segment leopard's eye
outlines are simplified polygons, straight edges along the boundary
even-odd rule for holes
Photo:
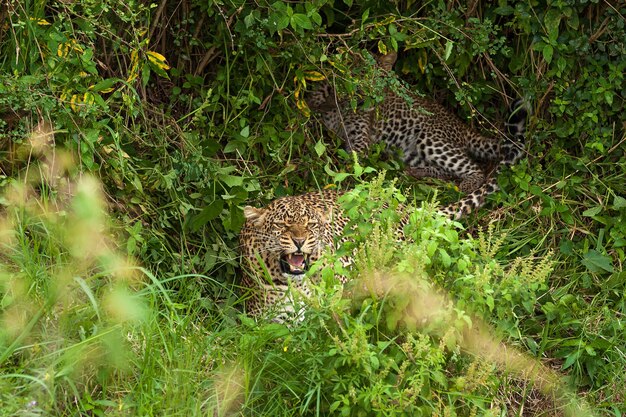
[[[292,226],[292,223],[289,222],[284,220],[278,220],[273,222],[275,226],[288,228]]]

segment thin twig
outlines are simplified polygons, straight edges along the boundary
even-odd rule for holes
[[[156,27],[160,20],[161,15],[166,5],[167,1],[168,0],[162,0],[156,12],[155,13],[153,22],[150,29],[148,39],[152,39],[153,34],[156,29]]]
[[[608,27],[608,22],[611,20],[610,16],[605,18],[605,20],[601,23],[600,27],[594,34],[590,36],[588,43],[590,44],[595,42],[598,38],[602,36],[607,29]]]

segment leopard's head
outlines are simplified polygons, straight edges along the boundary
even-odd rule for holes
[[[242,242],[242,252],[252,264],[258,263],[256,256],[260,257],[268,271],[274,284],[285,284],[288,280],[301,281],[303,276],[314,262],[319,258],[329,241],[328,222],[326,214],[309,203],[293,197],[285,197],[276,200],[264,208],[245,207],[244,214],[246,221],[244,229],[251,238],[248,242]]]
[[[338,109],[338,103],[335,90],[332,85],[327,79],[316,86],[316,88],[312,91],[308,92],[305,100],[309,108],[315,112],[324,113],[328,111],[332,111]]]

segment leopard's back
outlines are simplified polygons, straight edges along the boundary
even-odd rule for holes
[[[495,138],[477,132],[440,104],[428,99],[409,93],[404,98],[388,90],[381,104],[373,108],[352,110],[347,103],[338,99],[330,83],[325,82],[306,99],[312,110],[317,111],[325,127],[342,138],[348,151],[364,152],[374,143],[383,142],[388,148],[400,150],[401,158],[409,174],[417,178],[430,177],[458,182],[460,190],[468,195],[461,203],[465,207],[461,212],[466,213],[480,207],[488,194],[498,189],[495,180],[486,176],[490,167],[497,166],[496,174],[505,166],[515,163],[523,156],[525,125],[528,114],[524,102],[519,100],[512,104],[506,125],[508,134],[501,138]],[[386,70],[391,69],[391,61],[384,64]]]

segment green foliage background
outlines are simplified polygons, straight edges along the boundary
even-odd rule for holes
[[[515,288],[465,275],[453,284],[434,274],[464,308],[490,321],[511,342],[562,371],[571,385],[602,414],[619,416],[624,414],[624,324],[626,278],[623,271],[626,241],[625,131],[626,8],[618,2],[574,0],[490,1],[414,1],[322,0],[295,2],[189,0],[184,2],[8,0],[0,11],[0,203],[5,216],[24,240],[1,255],[3,321],[15,305],[12,273],[28,271],[30,298],[53,301],[43,278],[76,257],[46,218],[17,204],[11,194],[27,183],[39,205],[54,212],[65,193],[41,168],[51,164],[49,155],[72,155],[60,174],[72,181],[91,173],[103,183],[105,198],[115,220],[111,232],[121,244],[117,251],[140,262],[150,285],[143,293],[155,315],[140,322],[142,346],[160,346],[138,368],[154,372],[149,382],[138,377],[146,395],[127,403],[123,393],[133,372],[112,366],[79,383],[68,372],[57,372],[61,394],[49,389],[45,361],[33,361],[32,346],[39,346],[28,337],[33,328],[25,328],[22,339],[3,333],[1,365],[7,374],[33,377],[66,406],[45,405],[58,414],[120,412],[158,414],[184,403],[199,414],[208,412],[205,404],[188,399],[196,394],[179,392],[153,409],[142,408],[162,392],[160,369],[195,369],[199,390],[211,399],[212,388],[199,382],[234,357],[216,351],[215,345],[244,354],[258,348],[260,357],[248,357],[248,364],[264,363],[279,376],[289,366],[269,360],[283,349],[284,329],[238,327],[240,301],[237,290],[237,233],[243,222],[242,206],[335,184],[346,190],[375,175],[361,172],[339,144],[299,107],[318,72],[332,78],[355,105],[381,99],[382,86],[367,52],[399,51],[396,73],[412,90],[440,101],[472,125],[489,130],[505,116],[506,102],[524,96],[532,106],[525,160],[500,176],[502,190],[475,216],[464,221],[469,235],[477,237],[491,259],[490,274],[522,257],[519,269],[545,257],[557,260],[548,280],[531,283],[522,297]],[[399,165],[376,150],[362,164],[386,170],[408,200],[437,197],[445,201],[457,197],[450,185],[406,179]],[[85,299],[87,305],[97,305],[99,291],[114,287],[107,262],[92,260],[78,269],[95,295]],[[69,346],[80,346],[106,329],[129,324],[86,312],[77,322],[93,332],[66,339]],[[3,377],[0,406],[22,399],[9,413],[25,410],[32,388]],[[291,336],[313,352],[324,351],[328,338],[311,347],[305,335],[325,331],[311,324]],[[295,408],[304,414],[323,409],[324,398],[301,395],[284,402],[288,410],[295,398],[308,398]],[[42,304],[41,317],[57,317],[68,310]],[[170,349],[181,342],[181,334],[193,341],[190,350],[177,354]],[[264,392],[248,391],[245,404],[253,408]],[[278,398],[293,386],[275,387],[263,385]],[[481,289],[458,285],[464,280],[485,284]],[[167,366],[156,359],[159,349],[167,351]],[[212,352],[195,368],[198,352]],[[473,407],[484,407],[473,403],[457,412],[466,415]],[[158,338],[159,326],[172,332]],[[453,251],[454,263],[466,255]],[[365,328],[378,320],[369,316]],[[246,343],[249,334],[260,337]]]

